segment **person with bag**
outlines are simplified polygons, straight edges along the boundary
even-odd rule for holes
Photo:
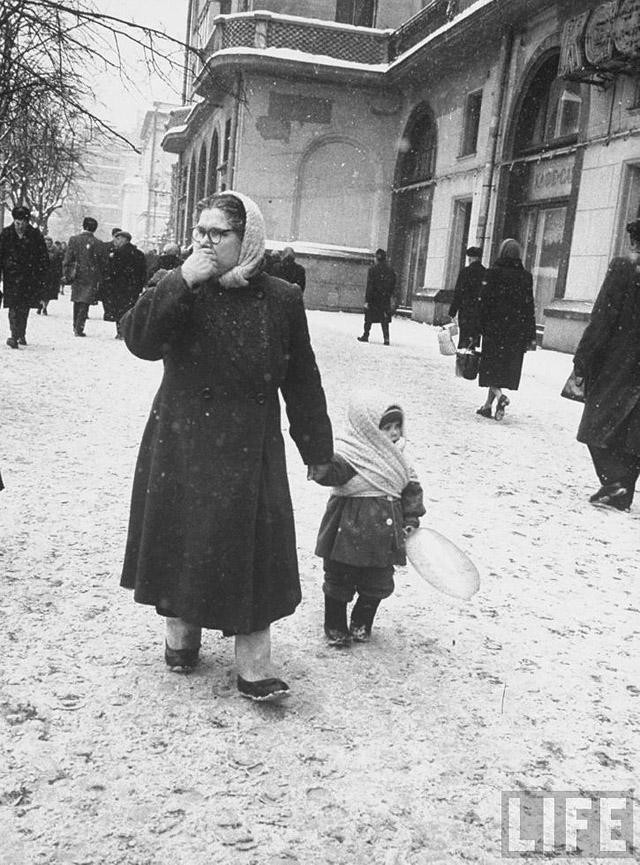
[[[578,384],[584,382],[585,404],[576,439],[588,446],[601,488],[589,498],[593,505],[626,511],[631,507],[640,467],[640,218],[627,225],[631,250],[627,257],[617,257],[612,260],[593,308],[590,321],[582,336],[574,357],[574,373]]]
[[[523,267],[521,246],[515,239],[507,238],[501,243],[496,261],[486,272],[481,292],[480,319],[482,342],[482,350],[479,367],[479,386],[489,388],[485,402],[477,411],[481,417],[492,418],[492,403],[496,400],[495,420],[501,421],[510,402],[501,389],[518,390],[525,351],[536,349],[536,326],[535,322],[532,275]]]
[[[448,314],[453,319],[457,314],[459,329],[458,349],[466,349],[478,345],[480,341],[480,303],[481,291],[486,269],[481,263],[482,251],[479,247],[470,247],[465,251],[470,264],[460,271],[456,283],[453,300],[450,306]]]

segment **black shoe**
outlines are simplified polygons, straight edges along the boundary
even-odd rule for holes
[[[364,335],[361,336],[356,338],[358,341],[363,342],[367,342],[369,341],[368,336]]]
[[[47,316],[48,314],[48,312],[46,308],[43,308],[42,311],[42,315]]]
[[[18,344],[22,346],[26,346],[27,344],[26,340],[24,336],[20,336],[22,337],[18,337],[17,340]]]
[[[386,346],[389,346],[390,344],[391,343],[387,340],[385,340],[383,344]]]
[[[18,341],[15,337],[10,337],[6,340],[6,344],[13,349],[18,349]]]
[[[241,695],[258,702],[276,702],[290,696],[290,690],[288,685],[282,680],[275,678],[270,678],[254,681],[248,681],[237,675],[237,686]]]
[[[476,410],[476,414],[486,418],[492,418],[492,408],[483,406]]]
[[[84,337],[87,335],[82,331],[80,331],[77,330],[73,332],[76,337]]]
[[[38,315],[41,315],[43,311],[42,308],[38,308],[36,312],[37,312]]]
[[[610,484],[604,485],[594,494],[589,499],[590,503],[597,507],[606,507],[621,511],[628,511],[630,506],[628,489],[619,482],[615,482]]]
[[[199,647],[184,649],[171,649],[165,641],[165,661],[172,671],[179,672],[188,672],[197,666],[199,658]]]

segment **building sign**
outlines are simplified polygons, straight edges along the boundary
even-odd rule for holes
[[[640,68],[640,0],[609,0],[595,8],[570,19],[565,23],[562,35],[559,77],[595,81],[616,73],[638,72]]]
[[[569,197],[571,193],[575,156],[563,156],[532,163],[529,169],[528,202]]]

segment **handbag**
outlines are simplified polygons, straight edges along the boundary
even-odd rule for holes
[[[439,328],[437,335],[440,354],[447,356],[452,356],[456,354],[456,346],[452,337],[458,333],[458,327],[454,322]]]
[[[480,360],[480,352],[474,348],[467,348],[456,350],[456,376],[461,377],[467,380],[474,380],[478,376]]]
[[[585,402],[584,378],[579,386],[578,383],[577,385],[575,371],[572,371],[564,385],[561,392],[561,396],[567,399],[580,402]]]

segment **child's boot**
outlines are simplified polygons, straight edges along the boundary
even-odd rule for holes
[[[329,645],[339,648],[348,646],[350,642],[350,638],[347,625],[346,606],[346,602],[337,600],[325,594],[325,609],[324,630]]]
[[[370,638],[374,618],[381,600],[375,598],[359,595],[351,613],[350,632],[351,638],[356,642],[367,642]]]

